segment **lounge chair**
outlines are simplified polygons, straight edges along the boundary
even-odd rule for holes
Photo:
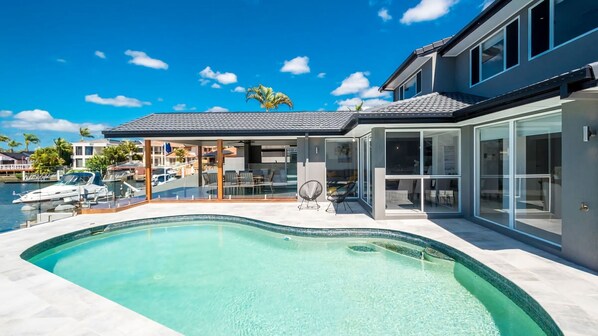
[[[319,211],[320,206],[317,201],[317,198],[322,194],[323,190],[322,184],[318,181],[314,180],[309,180],[303,184],[300,188],[298,193],[302,200],[300,205],[298,207],[300,211],[303,207],[304,201],[307,201],[306,208],[310,208],[309,203],[313,201],[316,204],[314,208]]]
[[[336,216],[339,204],[342,204],[347,211],[347,208],[353,213],[352,208],[346,203],[347,199],[354,191],[356,187],[356,183],[351,182],[343,186],[338,187],[333,191],[328,194],[327,199],[330,203],[326,210],[327,212],[332,205]]]

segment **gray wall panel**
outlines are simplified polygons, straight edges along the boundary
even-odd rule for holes
[[[592,101],[576,101],[563,104],[563,122],[562,126],[563,150],[563,169],[562,205],[563,223],[562,248],[563,255],[569,259],[587,267],[598,270],[598,137],[594,137],[588,142],[582,142],[582,127],[587,125],[598,131],[598,100]],[[588,212],[580,211],[580,202],[587,202],[590,208]]]

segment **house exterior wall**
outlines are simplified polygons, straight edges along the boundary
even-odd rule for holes
[[[318,201],[322,202],[326,200],[326,194],[325,190],[326,186],[325,144],[325,138],[311,137],[302,137],[297,139],[297,192],[306,181],[313,180],[319,181],[325,189],[318,199]],[[299,197],[297,201],[302,201]]]
[[[476,42],[476,45],[503,28],[505,24],[518,17],[520,21],[519,30],[519,64],[487,80],[470,87],[470,57],[469,53],[473,46],[467,49],[455,58],[454,76],[455,80],[455,91],[487,97],[492,97],[539,82],[546,79],[581,67],[590,63],[598,61],[598,31],[562,45],[530,60],[528,56],[529,24],[528,9],[538,2],[534,1],[517,13],[513,14],[504,24],[485,34],[483,38]],[[437,72],[437,78],[447,76],[441,72]]]
[[[592,100],[567,102],[562,104],[563,118],[562,130],[563,139],[563,164],[562,214],[563,218],[562,253],[566,258],[598,271],[598,137],[594,136],[587,142],[582,142],[582,126],[590,126],[594,131],[598,130],[598,99]],[[588,203],[589,211],[579,210],[582,202]]]

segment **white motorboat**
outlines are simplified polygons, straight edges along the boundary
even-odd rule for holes
[[[35,190],[19,195],[20,197],[12,202],[14,204],[22,204],[52,202],[58,205],[59,204],[71,203],[79,201],[94,200],[101,198],[108,198],[111,194],[102,181],[100,172],[74,172],[63,175],[59,182],[53,185],[43,188]]]
[[[172,174],[159,174],[157,175],[153,175],[152,180],[152,186],[156,186],[171,182],[177,180],[176,176]]]

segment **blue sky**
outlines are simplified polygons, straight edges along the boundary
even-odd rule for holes
[[[45,146],[58,136],[78,140],[78,126],[89,126],[97,136],[102,128],[116,125],[153,112],[182,111],[259,111],[257,102],[245,102],[243,89],[261,83],[288,94],[294,101],[296,110],[335,110],[353,106],[362,99],[370,107],[391,98],[377,94],[377,88],[415,48],[454,34],[481,11],[486,0],[313,0],[299,1],[253,0],[152,1],[3,1],[0,12],[0,133],[22,142],[22,132],[31,132],[40,136]]]

